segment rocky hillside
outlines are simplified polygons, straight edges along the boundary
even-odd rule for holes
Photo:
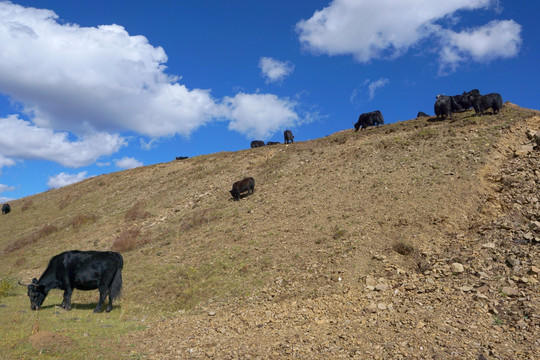
[[[52,255],[71,248],[121,251],[124,256],[124,296],[119,305],[135,319],[144,319],[148,329],[127,335],[124,342],[138,344],[136,353],[151,358],[345,358],[530,359],[539,357],[540,303],[538,288],[540,223],[539,196],[540,173],[539,152],[530,141],[540,126],[540,113],[507,103],[499,115],[474,116],[472,111],[455,114],[453,120],[415,119],[358,132],[346,130],[318,140],[196,157],[95,177],[74,185],[12,202],[12,213],[1,218],[0,251],[4,252],[0,272],[26,281],[39,275]],[[232,183],[246,176],[255,177],[255,193],[236,202],[228,194]],[[94,297],[75,292],[73,302],[95,301]]]

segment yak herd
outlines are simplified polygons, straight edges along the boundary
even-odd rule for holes
[[[452,117],[452,113],[474,108],[476,115],[481,116],[487,110],[491,108],[494,114],[498,113],[503,104],[501,95],[497,93],[492,93],[485,95],[481,95],[478,89],[474,89],[468,92],[464,92],[460,95],[448,96],[444,95],[437,95],[434,110],[437,119],[440,118]],[[361,114],[354,126],[355,131],[363,130],[371,126],[378,126],[384,124],[384,119],[381,111],[377,110],[370,112]],[[234,183],[230,192],[234,200],[239,200],[241,193],[247,192],[248,195],[253,193],[254,189],[254,178],[248,177]],[[272,142],[270,141],[265,144],[263,140],[253,140],[251,143],[251,148],[260,147],[270,145],[279,144],[279,142]],[[294,136],[290,130],[284,131],[284,144],[293,143]],[[421,111],[419,111],[417,117],[429,117],[429,115]]]
[[[476,115],[480,116],[487,110],[491,108],[494,114],[498,113],[501,108],[503,103],[501,95],[497,93],[492,93],[482,96],[477,88],[459,95],[451,96],[437,95],[434,107],[435,114],[437,118],[451,117],[453,112],[460,112],[468,109],[472,107],[474,108]]]
[[[272,141],[268,141],[265,145],[264,141],[260,140],[253,140],[251,143],[251,148],[254,148],[266,146],[280,144],[279,142]],[[292,130],[285,130],[284,135],[284,142],[285,144],[294,143],[294,137],[291,131]]]
[[[100,312],[107,296],[109,300],[106,311],[112,310],[112,302],[120,293],[122,286],[122,279],[121,272],[123,265],[122,255],[116,252],[80,251],[75,251],[64,252],[55,256],[51,259],[47,268],[39,279],[34,278],[30,284],[20,284],[27,287],[32,311],[40,308],[49,291],[54,288],[64,290],[64,297],[61,307],[70,310],[71,306],[71,294],[74,289],[88,290],[99,289],[99,301],[93,312]],[[482,95],[475,89],[460,95],[451,96],[437,95],[434,107],[434,111],[437,118],[451,117],[453,112],[460,112],[473,107],[477,116],[481,116],[487,110],[491,108],[494,114],[498,113],[502,106],[502,96],[497,93]],[[363,130],[370,126],[378,126],[385,123],[381,111],[375,111],[361,114],[354,126],[355,131]],[[242,193],[253,194],[256,181],[250,176],[234,183],[230,192],[233,200],[238,201]],[[271,142],[265,143],[259,140],[251,141],[251,148],[269,145],[280,144],[277,142]],[[294,136],[290,130],[285,130],[284,135],[284,144],[293,143]],[[3,204],[2,209],[2,214],[8,214],[11,210],[9,204]],[[427,113],[419,112],[417,117],[428,117]],[[184,160],[188,157],[177,157],[176,160]]]

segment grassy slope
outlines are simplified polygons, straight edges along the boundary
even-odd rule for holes
[[[70,249],[122,250],[125,259],[123,296],[120,307],[102,319],[118,319],[111,327],[119,334],[138,328],[136,322],[143,318],[215,302],[257,296],[272,289],[277,297],[310,297],[332,293],[331,283],[339,277],[354,278],[381,270],[384,264],[373,259],[373,254],[383,254],[411,269],[419,264],[391,250],[398,243],[429,251],[448,239],[466,232],[470,223],[485,215],[477,211],[490,192],[482,174],[507,150],[502,148],[509,128],[538,113],[507,104],[499,116],[473,117],[471,111],[454,115],[454,120],[441,122],[418,119],[391,124],[357,133],[349,129],[318,140],[246,150],[232,153],[225,152],[138,168],[88,179],[80,183],[11,202],[12,212],[0,218],[0,253],[0,276],[27,282],[40,275],[52,255]],[[9,306],[0,310],[1,320],[18,318],[17,325],[9,332],[10,346],[30,335],[29,317],[36,318],[28,309],[28,300],[22,287],[15,287],[10,297],[0,299]],[[97,293],[76,291],[72,301],[80,307],[70,314],[60,313],[52,306],[42,311],[40,327],[54,331],[52,324],[66,330],[71,317],[94,319],[85,305],[96,303]],[[252,175],[256,180],[255,194],[237,202],[233,202],[228,191],[233,181]],[[52,292],[45,305],[59,304],[61,292]],[[27,354],[28,349],[19,343],[12,354]],[[77,343],[73,349],[84,344],[84,334],[73,335]],[[20,310],[28,311],[23,315],[13,315]]]

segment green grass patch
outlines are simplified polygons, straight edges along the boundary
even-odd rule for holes
[[[16,281],[10,278],[1,278],[0,281],[0,298],[8,296],[14,289],[16,285]]]
[[[0,329],[0,350],[2,359],[32,359],[36,358],[45,359],[126,359],[142,358],[141,354],[134,352],[134,344],[130,344],[123,336],[131,332],[143,330],[145,326],[144,322],[137,318],[137,312],[133,311],[126,305],[115,304],[114,309],[109,313],[92,313],[93,308],[96,304],[98,297],[98,291],[81,292],[76,290],[73,295],[73,308],[70,312],[56,306],[61,303],[63,291],[52,290],[46,299],[41,310],[35,311],[30,310],[30,304],[24,287],[13,287],[13,281],[8,281],[11,285],[7,296],[0,298],[0,321],[2,325]]]

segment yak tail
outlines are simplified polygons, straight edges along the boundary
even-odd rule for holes
[[[120,262],[113,279],[112,284],[111,282],[109,297],[110,295],[111,300],[116,298],[120,296],[121,295],[122,285],[122,277],[121,273],[123,266],[123,259],[120,254]]]

